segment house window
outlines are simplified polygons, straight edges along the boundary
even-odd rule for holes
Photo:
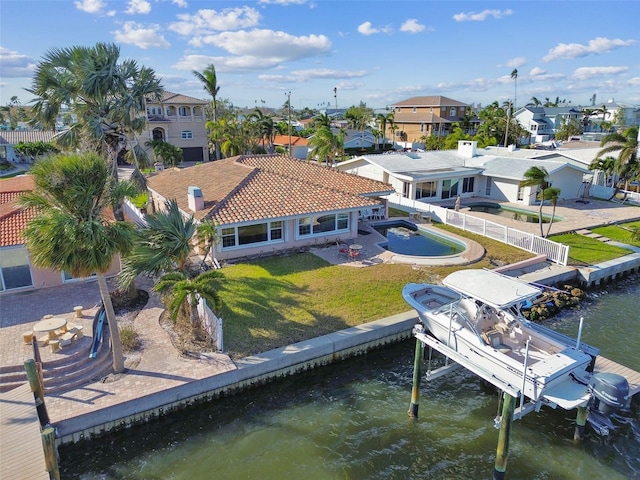
[[[178,112],[179,112],[179,116],[190,116],[190,113],[188,108],[186,107],[179,107]]]
[[[442,194],[441,198],[446,199],[451,198],[456,196],[458,192],[458,179],[453,180],[447,179],[449,180],[443,180],[442,185]]]
[[[396,111],[399,112],[403,111],[402,110],[402,108],[400,107],[396,107]]]
[[[425,125],[424,124],[420,124],[420,132],[423,133],[425,129]]]
[[[423,182],[416,185],[416,199],[425,198],[432,198],[436,197],[437,193],[437,186],[436,181],[431,181],[427,182]]]
[[[231,227],[221,228],[222,246],[223,248],[236,246],[236,241],[235,228]]]
[[[449,116],[454,117],[456,116],[456,109],[455,107],[451,107],[450,112]]]
[[[315,217],[303,217],[298,220],[298,235],[301,237],[305,236],[325,234],[328,232],[332,232],[344,230],[348,230],[349,227],[348,214],[328,214]]]
[[[238,241],[239,245],[244,245],[264,242],[268,241],[268,236],[267,223],[260,224],[256,224],[238,227]]]
[[[523,201],[524,199],[524,188],[523,186],[519,186],[517,194],[517,200],[519,201]]]
[[[492,177],[487,177],[486,180],[485,195],[490,197],[491,193]]]
[[[465,177],[464,179],[463,177],[462,193],[473,193],[474,189],[474,185],[475,177]]]
[[[63,283],[71,282],[81,280],[85,278],[92,278],[96,276],[95,272],[88,277],[74,277],[71,273],[64,271],[62,273],[62,277]]]
[[[403,197],[405,198],[409,198],[410,192],[410,185],[412,185],[408,182],[404,182],[403,185]]]
[[[416,113],[417,111],[417,107],[413,107],[413,113]]]
[[[16,248],[7,248],[0,250],[0,290],[7,290],[33,286],[27,248],[23,247]]]
[[[273,240],[282,240],[283,238],[283,222],[281,221],[277,221],[273,222],[270,222],[270,239]]]
[[[181,138],[184,139],[193,139],[193,135],[192,131],[188,130],[185,130],[181,132]]]

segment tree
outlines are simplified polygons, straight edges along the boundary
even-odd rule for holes
[[[201,73],[194,70],[192,72],[202,83],[204,88],[212,98],[211,106],[212,116],[212,120],[214,124],[217,122],[217,98],[220,88],[217,83],[217,77],[215,67],[212,63]],[[220,153],[220,144],[214,140],[214,144],[215,160],[219,160],[221,158]]]
[[[514,108],[515,109],[517,105],[517,87],[518,71],[517,69],[513,69],[510,75],[510,78],[514,80],[514,100],[513,104]]]
[[[539,212],[538,217],[539,215],[540,237],[544,236],[542,220],[542,209],[545,197],[545,191],[548,187],[548,172],[544,167],[532,166],[524,174],[525,179],[520,182],[521,187],[531,186],[539,188],[539,193],[537,196],[540,200]]]
[[[563,120],[561,125],[555,135],[555,138],[559,140],[567,140],[571,137],[582,133],[582,127],[581,123],[578,119],[568,118],[566,116]]]
[[[604,158],[597,158],[593,160],[590,164],[588,168],[594,171],[599,170],[605,175],[605,179],[604,186],[608,186],[608,179],[612,178],[613,181],[612,175],[615,171],[616,160],[613,156],[608,156]]]
[[[140,160],[144,161],[146,153],[133,138],[144,130],[147,124],[146,109],[146,99],[160,100],[163,88],[153,69],[139,66],[134,60],[125,60],[119,63],[120,48],[114,44],[98,43],[93,47],[76,46],[67,48],[53,48],[47,52],[36,68],[31,88],[27,90],[37,97],[33,108],[34,122],[44,127],[53,129],[57,118],[63,107],[71,107],[79,120],[54,138],[63,147],[95,151],[110,160],[113,178],[117,179],[117,160],[122,149],[131,146],[129,159],[138,170]],[[124,220],[120,206],[115,205],[114,210],[117,219]],[[138,171],[134,178],[143,179]]]
[[[640,167],[638,159],[638,138],[639,134],[638,127],[629,127],[621,133],[612,133],[605,136],[602,140],[600,146],[603,148],[597,153],[596,160],[611,153],[618,152],[618,156],[615,165],[614,169],[625,186],[626,191],[628,188],[628,182],[640,174]],[[616,190],[611,198],[617,194],[617,187]]]
[[[209,219],[205,219],[196,226],[196,237],[206,252],[202,261],[206,261],[207,254],[211,254],[212,260],[215,260],[215,249],[217,246],[219,241],[218,230],[218,224],[214,221]]]
[[[335,135],[330,128],[323,126],[316,130],[316,131],[309,141],[309,145],[313,148],[309,151],[309,155],[314,157],[319,163],[324,160],[327,165],[334,164],[335,158],[340,152],[343,142],[341,142],[339,136]]]
[[[110,174],[110,169],[104,158],[94,153],[59,155],[36,163],[31,170],[35,185],[34,190],[21,198],[22,206],[36,208],[40,214],[27,224],[24,233],[33,264],[37,267],[69,272],[75,277],[89,277],[95,273],[108,322],[113,354],[113,368],[116,373],[124,371],[124,361],[116,318],[105,276],[112,263],[114,255],[128,253],[133,243],[133,224],[110,220],[109,215],[110,205],[136,192],[131,182],[116,182]]]
[[[544,197],[540,199],[542,203],[545,200],[549,200],[553,207],[551,218],[549,223],[545,237],[546,238],[549,236],[552,225],[555,218],[555,214],[557,203],[560,198],[561,190],[556,187],[548,187],[544,192]]]
[[[391,112],[387,114],[380,113],[376,115],[376,119],[378,123],[380,129],[382,133],[383,141],[383,150],[386,143],[386,137],[387,125],[391,126],[394,122],[394,114],[395,113]]]
[[[165,202],[166,210],[145,216],[147,224],[136,229],[131,249],[123,259],[123,266],[118,278],[119,285],[126,288],[138,275],[143,274],[158,276],[164,272],[179,270],[187,272],[187,260],[192,248],[191,240],[196,230],[195,221],[192,216],[186,219],[181,212],[175,199]]]
[[[151,147],[157,160],[169,167],[176,167],[183,161],[184,157],[183,151],[182,149],[164,141],[159,139],[157,140],[149,140],[144,144],[148,147]]]

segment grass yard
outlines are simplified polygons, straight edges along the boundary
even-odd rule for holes
[[[566,233],[568,234],[554,235],[549,237],[549,239],[569,246],[569,265],[579,266],[599,263],[617,258],[631,253],[633,251],[613,245],[608,244],[599,240],[581,235],[576,233]]]
[[[411,282],[438,282],[454,270],[467,267],[414,267],[410,265],[381,264],[362,268],[332,265],[310,253],[297,253],[287,256],[277,256],[248,263],[230,265],[224,268],[225,279],[220,293],[223,303],[221,314],[224,322],[225,349],[234,359],[268,350],[410,310],[402,298],[401,291],[404,284]],[[469,268],[491,267],[490,261],[506,264],[531,257],[529,253],[468,233],[470,238],[481,242],[487,250],[486,257]]]
[[[640,228],[640,221],[635,221],[617,225],[610,225],[591,229],[593,232],[608,238],[612,240],[640,247],[640,240],[634,240],[632,237],[632,230],[635,229]]]

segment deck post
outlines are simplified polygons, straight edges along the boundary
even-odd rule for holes
[[[506,470],[509,446],[511,428],[514,412],[516,400],[514,397],[504,392],[503,397],[503,404],[496,457],[493,476],[494,480],[504,480]]]
[[[58,461],[58,454],[55,443],[55,428],[51,427],[46,427],[41,433],[47,471],[49,472],[51,478],[55,480],[60,480],[60,475]]]
[[[418,418],[418,413],[420,390],[420,382],[422,374],[422,368],[424,353],[424,345],[420,339],[416,338],[416,345],[414,363],[413,380],[410,406],[408,412],[409,417]]]
[[[24,366],[32,393],[34,393],[36,408],[41,426],[48,425],[50,422],[45,403],[43,386],[41,382],[40,376],[37,370],[35,361],[33,359],[29,359],[24,362]]]
[[[584,439],[585,429],[586,422],[588,414],[588,406],[582,406],[577,408],[576,425],[574,432],[574,442],[580,443]]]

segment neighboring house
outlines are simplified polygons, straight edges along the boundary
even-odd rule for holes
[[[610,98],[604,103],[595,103],[595,99],[591,106],[580,107],[583,111],[591,113],[585,126],[585,133],[599,132],[608,131],[603,128],[603,122],[609,123],[609,127],[618,128],[622,128],[640,125],[640,107],[636,105],[620,102],[616,102],[614,98]]]
[[[18,200],[21,195],[33,189],[33,181],[31,176],[23,175],[0,181],[0,294],[36,288],[45,288],[79,280],[64,272],[40,269],[33,266],[30,261],[30,256],[25,245],[23,234],[26,224],[38,214],[34,208],[24,209],[18,205]],[[119,257],[115,257],[110,269],[106,274],[111,275],[118,273],[120,266]]]
[[[535,188],[529,187],[520,187],[520,182],[525,178],[524,174],[531,166],[543,166],[549,173],[549,181],[551,185],[561,189],[563,198],[576,198],[585,174],[592,174],[589,170],[566,158],[560,161],[535,158],[521,158],[505,148],[502,154],[492,151],[477,150],[476,141],[460,141],[458,150],[402,153],[378,155],[364,155],[339,164],[334,168],[347,172],[389,183],[395,188],[397,194],[413,200],[420,200],[430,203],[451,203],[451,199],[458,197],[482,197],[496,201],[517,202],[527,205],[537,203]],[[531,150],[531,154],[535,156],[538,152]]]
[[[533,142],[542,142],[553,138],[564,122],[571,120],[576,120],[581,123],[583,116],[581,108],[567,107],[556,107],[526,106],[517,110],[514,115],[515,120],[530,134]]]
[[[148,178],[148,186],[152,208],[158,211],[164,210],[166,201],[175,199],[185,216],[192,216],[199,222],[209,219],[217,223],[219,236],[216,258],[229,259],[305,247],[354,238],[358,235],[358,223],[359,211],[385,204],[379,197],[393,193],[393,188],[387,183],[360,177],[282,155],[244,155],[179,169],[167,169]]]
[[[439,136],[445,136],[452,132],[452,124],[463,120],[468,105],[464,103],[442,96],[418,96],[390,105],[390,108],[394,115],[394,121],[393,126],[395,131],[391,129],[391,125],[387,123],[384,135],[398,142],[404,142],[419,143],[421,137],[434,135]]]
[[[21,142],[29,143],[30,142],[37,142],[41,141],[47,143],[51,141],[56,132],[52,130],[47,131],[35,130],[14,130],[12,131],[0,131],[0,160],[4,159],[13,162],[20,162],[33,161],[33,159],[28,159],[16,153],[14,149],[15,145]]]
[[[294,136],[289,137],[288,135],[276,135],[273,140],[273,145],[283,147],[287,151],[289,151],[289,147],[291,146],[290,156],[294,158],[301,159],[306,159],[309,150],[308,145],[308,140],[305,138]]]
[[[182,149],[184,156],[184,161],[209,161],[208,139],[204,109],[210,102],[192,97],[165,91],[162,95],[162,99],[158,102],[147,99],[147,116],[148,122],[146,130],[138,138],[140,145],[149,150],[144,144],[149,140],[162,140]]]

